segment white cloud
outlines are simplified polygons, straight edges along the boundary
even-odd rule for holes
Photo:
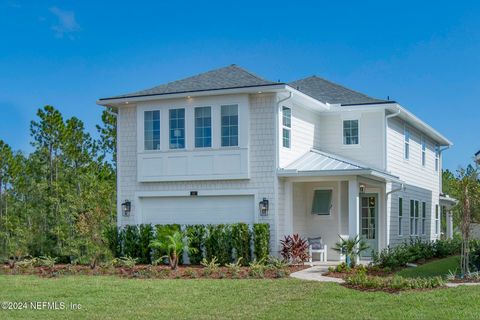
[[[81,31],[81,28],[75,18],[75,14],[73,11],[69,11],[63,10],[57,7],[50,7],[50,12],[56,16],[58,20],[58,24],[52,25],[52,29],[57,37],[62,38],[67,35],[70,39],[73,39],[73,33]]]

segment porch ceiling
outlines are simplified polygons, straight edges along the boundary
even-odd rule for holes
[[[335,155],[331,154],[315,149],[311,149],[311,150],[289,165],[284,168],[279,170],[278,175],[281,176],[325,176],[348,175],[360,175],[373,176],[391,181],[401,182],[399,178],[383,171],[370,168],[363,164]]]

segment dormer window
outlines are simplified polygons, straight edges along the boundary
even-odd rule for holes
[[[344,120],[343,123],[343,144],[346,145],[358,145],[359,143],[359,121],[357,120]]]
[[[291,146],[291,109],[287,107],[283,107],[282,110],[282,122],[283,128],[282,133],[283,147],[288,148],[292,147]]]

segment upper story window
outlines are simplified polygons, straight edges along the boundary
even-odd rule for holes
[[[343,123],[343,141],[344,145],[355,145],[359,144],[359,125],[358,120],[344,120]]]
[[[169,134],[170,142],[170,149],[181,149],[185,148],[185,109],[169,109],[169,116],[170,130]]]
[[[422,166],[425,166],[426,164],[426,141],[424,137],[422,135],[421,139],[422,155]]]
[[[404,157],[405,159],[409,159],[409,155],[410,137],[410,132],[409,128],[405,125],[404,130]]]
[[[435,146],[435,171],[438,172],[439,168],[440,149],[439,146]]]
[[[291,109],[287,107],[283,107],[282,111],[282,115],[283,135],[282,133],[283,141],[283,147],[288,148],[292,147],[291,146]]]
[[[232,146],[238,146],[238,105],[221,105],[221,147]]]
[[[159,109],[154,111],[144,111],[144,150],[160,150],[160,113]]]
[[[212,139],[211,113],[211,107],[196,107],[195,110],[195,147],[198,148],[211,147]]]

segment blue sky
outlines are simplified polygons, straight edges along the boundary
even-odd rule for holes
[[[474,152],[480,149],[480,18],[480,4],[468,1],[447,2],[437,1],[341,1],[305,1],[296,3],[291,1],[207,1],[138,1],[127,6],[118,1],[40,1],[0,0],[0,137],[15,148],[29,152],[29,124],[38,108],[48,104],[54,105],[66,116],[76,116],[82,119],[93,135],[102,109],[94,103],[97,98],[134,91],[234,63],[272,80],[288,81],[315,74],[378,98],[390,98],[399,102],[453,141],[455,146],[444,154],[444,167],[452,169],[470,163]]]

